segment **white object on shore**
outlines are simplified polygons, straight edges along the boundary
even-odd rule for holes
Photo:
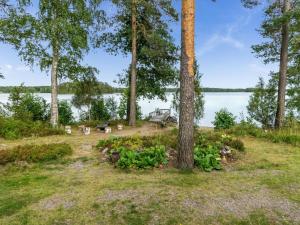
[[[119,131],[123,130],[123,125],[122,124],[118,124],[117,127],[117,128]]]
[[[71,134],[72,132],[71,126],[65,126],[65,131],[67,134]]]
[[[106,127],[105,130],[106,135],[107,134],[112,132],[112,129],[110,127]]]
[[[90,135],[91,128],[89,127],[85,127],[83,132],[85,136],[86,135]]]

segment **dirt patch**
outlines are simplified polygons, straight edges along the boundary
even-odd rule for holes
[[[43,200],[39,202],[37,207],[40,209],[49,210],[53,210],[61,207],[65,209],[68,209],[76,205],[74,200],[69,200],[65,199],[61,196],[51,196],[51,197],[44,199]]]
[[[202,201],[189,198],[182,201],[182,205],[186,208],[193,209],[204,216],[214,216],[220,214],[231,214],[236,217],[241,218],[246,217],[250,213],[258,209],[264,210],[270,214],[274,214],[274,212],[278,212],[281,214],[286,216],[293,221],[300,222],[300,206],[297,204],[285,199],[274,196],[266,189],[262,189],[254,193],[238,194],[235,196],[230,198],[226,197],[209,197],[204,195]]]

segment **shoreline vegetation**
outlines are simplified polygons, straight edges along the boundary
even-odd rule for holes
[[[202,87],[202,92],[218,92],[222,93],[231,92],[254,92],[255,88],[218,88],[204,87],[203,89]],[[99,83],[99,87],[103,94],[123,93],[124,92],[126,88],[122,87],[114,87],[110,85],[107,83],[101,82],[97,82]],[[24,90],[25,90],[32,93],[51,93],[51,87],[49,86],[23,86]],[[59,89],[59,94],[74,94],[75,90],[74,84],[70,83],[63,83],[59,86],[58,91]],[[10,93],[16,86],[0,86],[0,94]],[[176,92],[176,88],[167,88],[167,92]]]

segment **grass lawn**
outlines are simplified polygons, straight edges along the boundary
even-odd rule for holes
[[[250,138],[243,138],[246,148],[246,154],[236,163],[226,166],[222,171],[207,173],[197,170],[193,172],[183,172],[173,169],[158,169],[143,171],[121,171],[106,163],[100,163],[98,151],[88,147],[87,143],[95,145],[100,138],[97,134],[86,138],[75,134],[70,136],[53,137],[1,142],[8,146],[29,143],[37,143],[66,142],[73,146],[75,153],[72,158],[44,164],[26,164],[22,163],[0,167],[0,224],[71,224],[138,224],[231,224],[300,224],[300,149],[289,145],[277,144],[262,140]]]

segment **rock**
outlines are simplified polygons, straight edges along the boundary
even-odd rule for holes
[[[67,134],[71,134],[72,132],[71,126],[65,126],[65,131]]]
[[[110,127],[106,127],[105,130],[106,135],[107,134],[112,132],[112,129]]]
[[[113,164],[114,163],[118,162],[119,158],[120,160],[120,156],[119,152],[113,152],[111,156],[111,160]]]
[[[119,131],[123,130],[123,125],[122,124],[118,124],[117,127],[117,128]]]
[[[102,151],[103,154],[106,154],[107,153],[109,149],[108,148],[104,148]]]
[[[91,129],[90,127],[85,127],[83,131],[84,135],[90,135]]]

